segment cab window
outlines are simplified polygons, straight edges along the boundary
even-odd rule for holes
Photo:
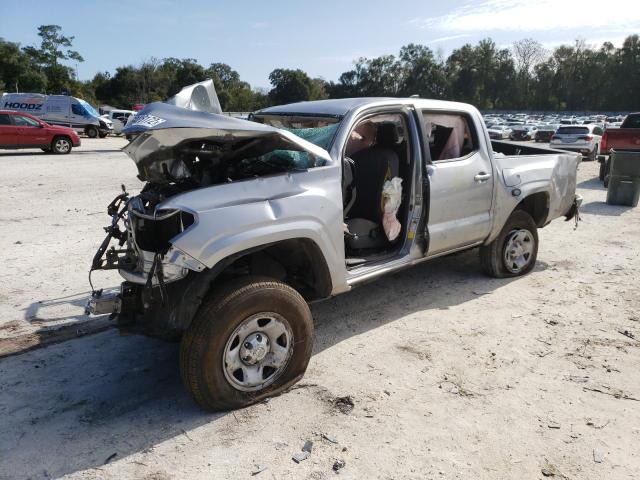
[[[427,141],[432,161],[453,160],[464,157],[478,150],[478,146],[477,135],[472,123],[466,114],[448,113],[422,111],[425,128],[425,140]]]
[[[83,106],[79,104],[72,104],[71,107],[72,113],[76,115],[85,116],[87,115],[87,113]]]
[[[12,123],[9,115],[7,114],[0,114],[0,126],[5,125],[12,125]]]
[[[39,122],[31,118],[19,115],[14,115],[13,118],[14,123],[16,126],[29,127],[35,127],[39,126]]]

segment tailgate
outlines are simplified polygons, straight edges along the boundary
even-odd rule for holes
[[[618,129],[606,129],[607,141],[607,150],[615,149],[618,150],[640,150],[640,129],[632,128],[622,128]]]

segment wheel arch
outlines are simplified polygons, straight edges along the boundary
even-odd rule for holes
[[[198,311],[206,295],[213,289],[232,279],[243,276],[254,275],[272,278],[287,284],[300,293],[307,302],[329,297],[332,293],[333,285],[328,264],[318,244],[310,238],[298,237],[273,242],[236,252],[220,260],[212,267],[199,272],[191,272],[184,280],[167,285],[168,293],[167,303],[154,305],[144,312],[144,322],[150,328],[149,332],[154,335],[172,338],[187,329]]]
[[[532,217],[538,228],[542,228],[547,223],[547,219],[550,211],[550,196],[548,192],[544,191],[541,191],[529,194],[522,200],[517,205],[514,210],[522,210],[528,213]]]

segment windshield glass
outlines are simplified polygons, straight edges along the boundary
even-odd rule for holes
[[[338,128],[340,124],[341,118],[331,117],[314,117],[294,115],[261,115],[253,116],[250,120],[286,130],[326,150],[330,148]]]
[[[79,102],[84,108],[88,113],[91,116],[95,117],[99,117],[100,116],[93,106],[92,106],[87,102],[81,99],[78,99]]]

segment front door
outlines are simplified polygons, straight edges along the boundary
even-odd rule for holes
[[[493,194],[493,173],[491,161],[487,152],[480,148],[479,134],[482,130],[466,112],[421,111],[426,145],[432,161],[425,167],[430,189],[428,232],[429,232],[429,246],[428,255],[432,255],[477,243],[488,236],[491,226],[491,210]]]
[[[47,135],[39,122],[32,118],[17,114],[19,115],[13,115],[13,120],[14,124],[17,128],[17,136],[18,144],[22,147],[42,147],[47,145],[48,141]]]

